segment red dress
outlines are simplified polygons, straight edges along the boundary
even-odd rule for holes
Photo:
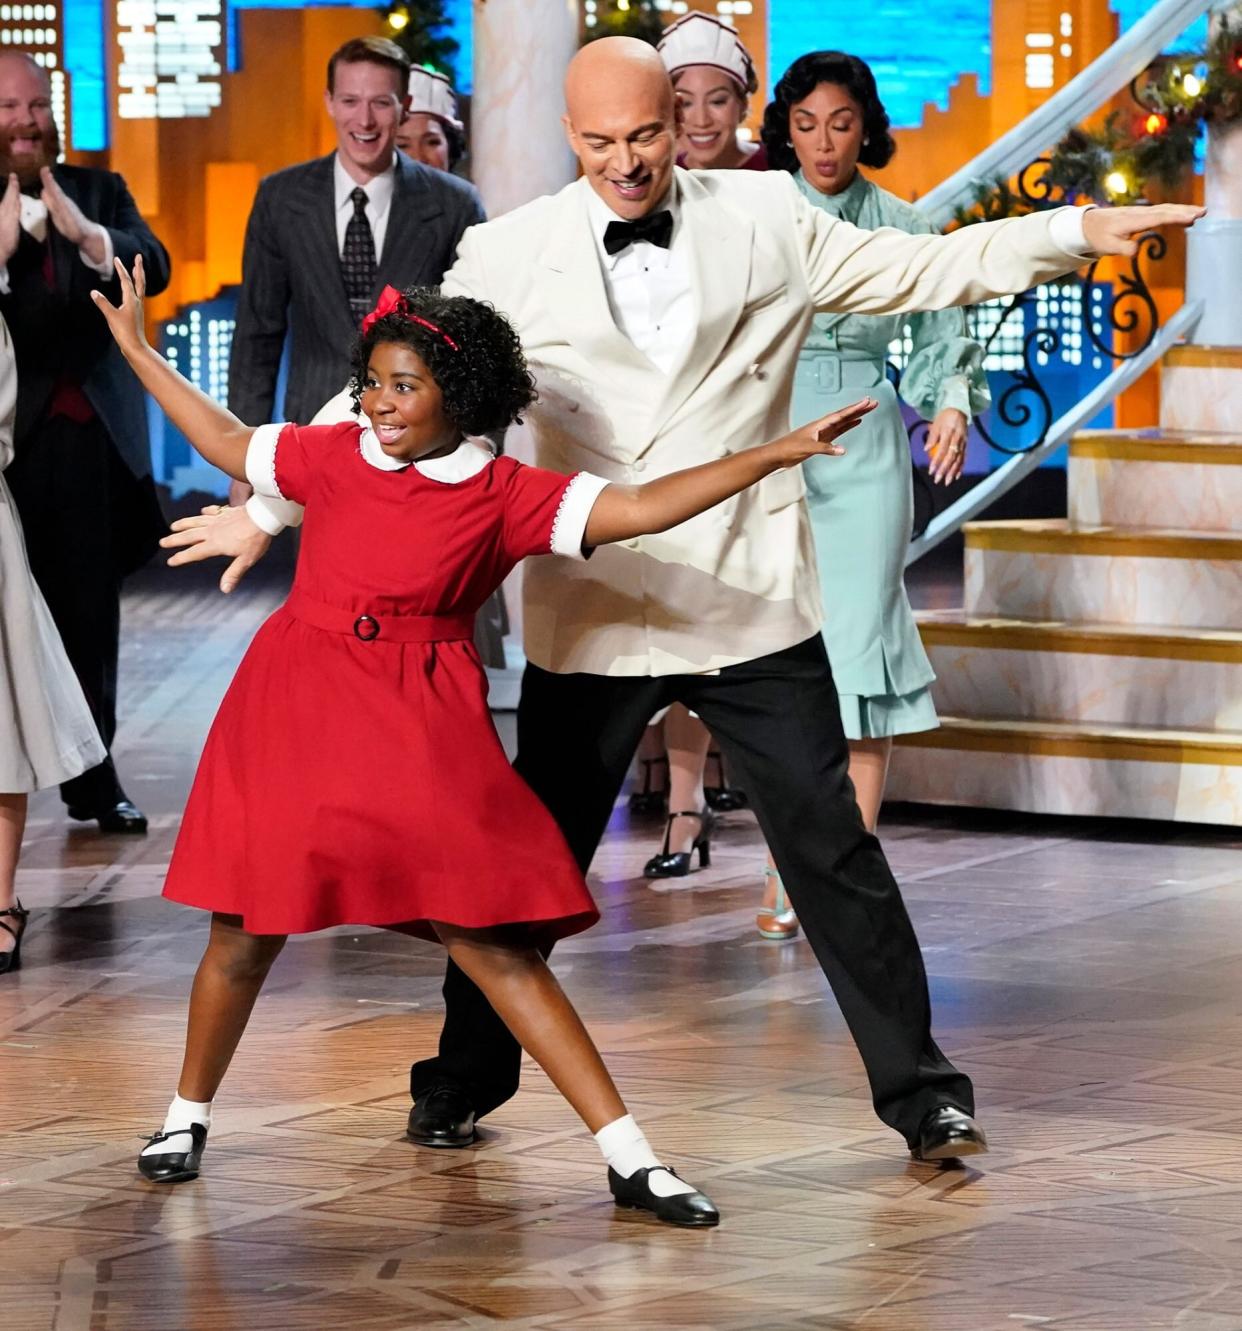
[[[470,635],[474,613],[522,557],[549,553],[559,509],[572,478],[499,458],[458,484],[435,481],[413,467],[382,471],[362,457],[358,424],[282,428],[274,452],[274,490],[307,508],[291,598],[259,629],[221,705],[202,754],[163,893],[174,901],[241,917],[246,931],[282,935],[345,924],[388,926],[434,939],[432,919],[472,928],[524,922],[539,925],[550,939],[586,929],[599,917],[592,898],[551,815],[508,763],[487,708],[487,682]]]

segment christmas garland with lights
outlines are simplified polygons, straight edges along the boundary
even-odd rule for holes
[[[1130,88],[1136,111],[1112,111],[1099,129],[1074,128],[1049,154],[1028,166],[1014,182],[999,180],[979,186],[971,203],[957,210],[954,223],[959,226],[1021,215],[1073,202],[1130,203],[1141,200],[1152,183],[1170,191],[1182,183],[1193,166],[1197,141],[1207,125],[1242,120],[1242,30],[1223,23],[1202,52],[1160,57]]]

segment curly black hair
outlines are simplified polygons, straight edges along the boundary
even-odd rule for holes
[[[881,168],[889,163],[896,151],[896,143],[891,134],[889,117],[879,96],[874,76],[868,64],[858,57],[837,51],[816,51],[801,56],[789,67],[776,85],[773,98],[764,111],[761,138],[771,167],[793,173],[799,169],[799,163],[791,142],[790,127],[791,107],[805,99],[819,85],[824,83],[840,85],[862,109],[864,142],[857,161],[863,166]]]
[[[518,336],[509,321],[489,304],[469,298],[443,296],[435,288],[409,287],[402,292],[405,308],[382,315],[357,339],[352,354],[351,397],[358,412],[372,350],[380,343],[398,343],[412,348],[428,368],[441,392],[445,414],[464,435],[481,435],[504,429],[536,400],[535,382],[527,366]],[[414,314],[442,331],[437,333],[412,320]]]

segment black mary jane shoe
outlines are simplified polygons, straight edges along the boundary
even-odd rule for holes
[[[946,1161],[987,1152],[988,1144],[983,1130],[972,1117],[956,1107],[946,1105],[932,1111],[921,1122],[917,1144],[911,1147],[911,1155],[916,1161],[932,1163]]]
[[[442,1086],[433,1089],[422,1096],[413,1106],[409,1115],[406,1135],[408,1140],[418,1145],[435,1148],[465,1148],[476,1140],[474,1109],[467,1096],[456,1087]]]
[[[12,935],[15,941],[13,948],[0,953],[0,975],[21,969],[21,945],[26,929],[29,911],[22,907],[20,901],[16,900],[12,907],[0,910],[0,928]],[[6,922],[5,917],[11,917],[16,923],[12,925]]]
[[[663,843],[661,851],[649,860],[644,867],[644,876],[649,879],[658,879],[686,876],[690,872],[693,855],[697,852],[700,868],[710,867],[710,839],[715,824],[710,810],[673,812],[668,815]],[[694,818],[700,821],[700,829],[688,851],[670,852],[670,838],[673,821],[678,818]]]
[[[713,750],[708,753],[705,762],[716,762],[716,784],[704,784],[704,796],[707,807],[714,812],[720,813],[737,811],[749,806],[749,798],[743,790],[725,785],[723,757],[718,751]]]
[[[643,771],[642,788],[634,791],[629,796],[628,805],[630,813],[639,816],[663,815],[667,805],[668,758],[664,757],[640,760]],[[652,773],[657,766],[664,770],[664,784],[658,789],[653,788]]]
[[[139,1155],[138,1168],[143,1177],[152,1182],[173,1184],[193,1180],[199,1176],[201,1161],[208,1133],[207,1127],[194,1122],[187,1128],[169,1132],[159,1132],[147,1139],[146,1146],[155,1145],[187,1132],[191,1137],[192,1145],[189,1151],[160,1153],[149,1155]]]
[[[145,835],[148,830],[148,819],[131,801],[123,798],[110,807],[91,809],[78,806],[70,806],[67,811],[70,818],[76,821],[97,821],[101,833],[112,834]]]
[[[607,1169],[610,1190],[618,1207],[648,1211],[663,1223],[681,1227],[694,1228],[714,1227],[720,1223],[720,1213],[707,1195],[697,1191],[668,1197],[657,1196],[650,1188],[648,1178],[653,1172],[664,1171],[679,1179],[675,1170],[662,1166],[640,1169],[628,1178],[621,1177],[611,1166]]]

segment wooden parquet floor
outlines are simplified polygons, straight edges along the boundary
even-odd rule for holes
[[[20,892],[34,912],[23,971],[0,982],[0,1327],[7,1331],[396,1331],[505,1325],[517,1331],[775,1331],[1240,1331],[1242,1327],[1242,875],[1238,839],[1212,830],[893,811],[885,839],[925,946],[940,1039],[974,1076],[994,1150],[974,1168],[945,1171],[908,1163],[900,1142],[873,1119],[855,1050],[805,944],[766,945],[752,933],[760,850],[748,815],[729,816],[711,869],[659,893],[638,877],[656,830],[617,817],[595,867],[605,921],[557,950],[556,964],[653,1142],[715,1196],[726,1218],[714,1233],[673,1232],[612,1208],[594,1146],[536,1068],[469,1152],[423,1152],[404,1143],[406,1066],[437,1037],[441,957],[435,948],[377,932],[336,931],[290,942],[221,1095],[202,1179],[160,1191],[134,1174],[138,1136],[156,1128],[175,1079],[187,987],[201,948],[205,920],[158,897],[200,738],[248,634],[280,589],[256,583],[225,602],[198,580],[149,576],[126,604],[122,766],[132,794],[154,817],[146,840],[104,839],[65,825],[53,796],[35,801]]]

